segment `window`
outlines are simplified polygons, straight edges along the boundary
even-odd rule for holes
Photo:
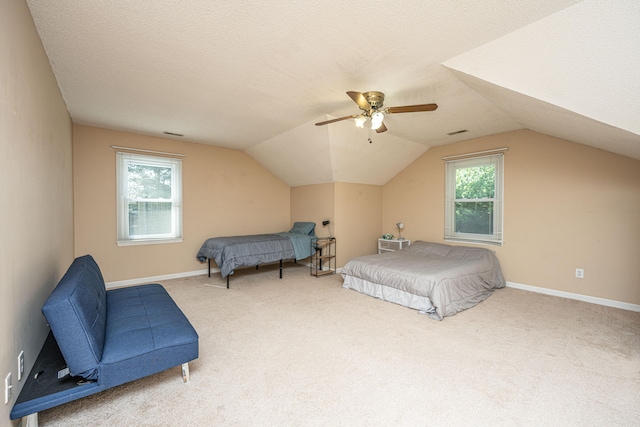
[[[117,245],[123,245],[182,242],[182,210],[181,159],[117,152]]]
[[[450,241],[470,242],[502,245],[503,239],[503,153],[500,154],[456,160],[450,160],[446,162],[445,240]]]

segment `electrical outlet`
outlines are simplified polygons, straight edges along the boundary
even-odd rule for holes
[[[24,371],[24,351],[21,351],[18,356],[18,381],[20,381],[22,379]]]
[[[578,268],[576,268],[575,277],[580,279],[584,278],[584,269]]]
[[[11,390],[13,386],[11,384],[11,372],[9,372],[5,379],[5,398],[4,403],[6,404],[8,403],[11,396]]]

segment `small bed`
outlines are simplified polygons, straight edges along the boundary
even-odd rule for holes
[[[208,238],[198,252],[196,257],[201,262],[208,262],[208,273],[211,277],[211,260],[213,259],[217,265],[223,278],[227,278],[227,288],[229,288],[229,278],[237,268],[262,265],[270,263],[279,262],[280,279],[282,278],[283,260],[301,260],[311,256],[312,248],[312,240],[315,236],[315,222],[295,222],[291,230],[281,233]]]
[[[355,290],[367,295],[415,309],[438,321],[474,306],[491,295],[495,289],[504,287],[505,283],[498,260],[493,251],[482,248],[449,245],[420,241],[416,241],[410,246],[398,251],[358,257],[349,261],[342,269],[343,288]]]

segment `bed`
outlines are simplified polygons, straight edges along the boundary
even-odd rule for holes
[[[453,246],[431,242],[417,241],[411,245],[398,251],[358,257],[347,262],[342,270],[343,288],[354,290],[367,295],[415,309],[435,320],[439,320],[474,306],[491,295],[495,289],[504,287],[505,283],[498,260],[493,251],[487,249],[462,246]]]
[[[208,238],[201,247],[196,256],[200,262],[208,262],[208,273],[211,277],[211,260],[213,259],[217,265],[223,278],[227,278],[227,288],[229,288],[229,278],[237,268],[253,266],[270,263],[279,262],[280,279],[282,278],[283,260],[301,260],[311,256],[312,248],[312,240],[315,236],[315,222],[295,222],[292,228],[287,232],[268,234]]]

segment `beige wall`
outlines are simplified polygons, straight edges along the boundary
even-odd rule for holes
[[[316,223],[316,235],[320,237],[328,237],[335,234],[335,187],[333,183],[321,184],[292,187],[290,191],[291,197],[291,219],[292,223],[298,221],[310,221]],[[322,220],[328,220],[332,223],[326,227],[322,226]]]
[[[14,388],[8,405],[0,404],[0,426],[17,425],[9,420],[9,413],[26,380],[17,381],[17,356],[22,349],[25,353],[25,376],[33,365],[48,331],[40,308],[73,259],[72,130],[70,118],[25,2],[21,1],[3,1],[0,6],[0,148],[3,158],[0,174],[0,189],[1,197],[0,221],[3,225],[3,237],[0,241],[0,326],[0,375],[3,387],[0,395],[4,398],[4,378],[11,371]]]
[[[341,267],[351,258],[362,255],[375,253],[382,219],[382,186],[344,183],[329,183],[324,184],[300,186],[291,188],[291,215],[292,221],[316,221],[316,235],[323,237],[331,235],[336,237],[336,267]],[[321,222],[327,218],[332,222],[328,227],[323,227]]]
[[[490,246],[497,253],[507,281],[640,305],[640,191],[640,161],[530,131],[523,130],[432,148],[384,186],[383,229],[390,230],[399,219],[405,222],[404,236],[408,238],[443,242],[444,214],[444,156],[508,146],[505,163],[504,247]],[[575,268],[585,268],[585,279],[575,279]]]
[[[373,185],[342,183],[336,183],[336,217],[335,226],[337,242],[337,267],[342,267],[348,260],[357,256],[377,253],[377,239],[381,235],[380,231],[382,222],[382,186]]]
[[[107,282],[126,280],[202,270],[207,266],[198,262],[195,257],[204,240],[210,237],[284,231],[290,229],[290,200],[289,187],[243,152],[206,145],[77,125],[74,128],[73,154],[74,158],[75,256],[90,253],[96,258]],[[183,154],[183,221],[184,241],[180,243],[118,247],[116,243],[116,165],[113,145]]]

